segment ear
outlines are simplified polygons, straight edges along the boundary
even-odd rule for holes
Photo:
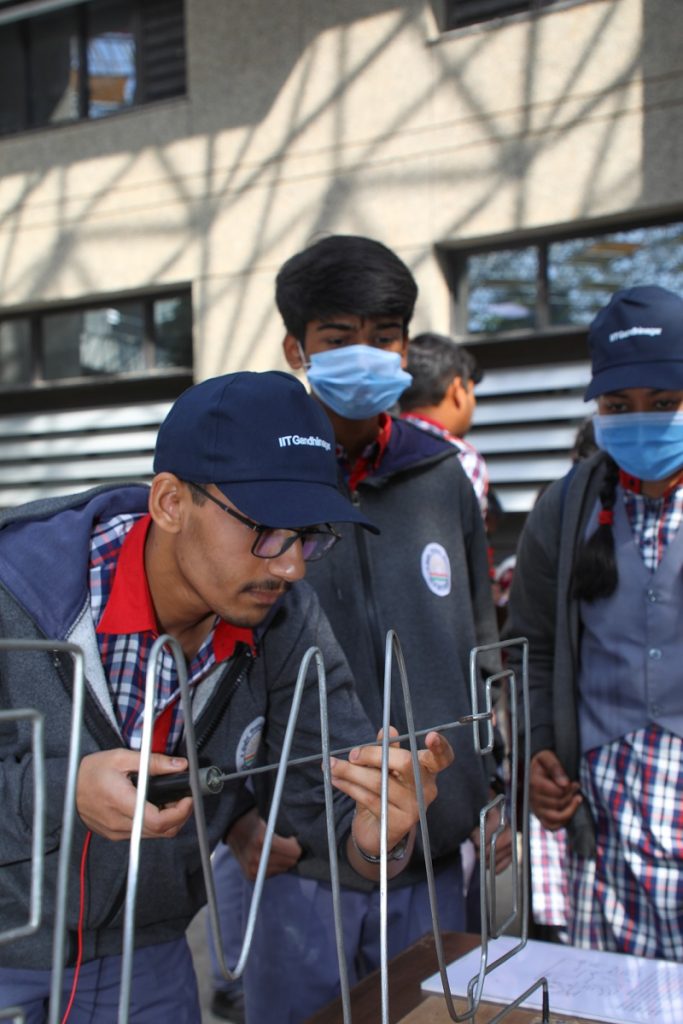
[[[462,399],[460,393],[463,389],[462,379],[460,375],[456,375],[452,380],[447,391],[448,396],[458,409],[460,409],[462,405]]]
[[[156,475],[153,479],[151,484],[148,505],[149,513],[154,523],[162,530],[167,533],[176,533],[180,532],[185,513],[186,503],[191,500],[188,486],[172,473],[164,472]]]
[[[287,333],[283,342],[283,349],[286,360],[291,369],[298,370],[303,369],[303,363],[300,342],[292,334]]]

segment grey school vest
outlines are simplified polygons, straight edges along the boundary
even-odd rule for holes
[[[582,629],[579,678],[579,722],[582,754],[653,722],[683,738],[683,527],[668,544],[656,572],[652,573],[646,567],[633,536],[620,491],[614,506],[614,535],[619,581],[616,591],[610,598],[580,603]],[[588,537],[597,525],[597,505],[586,528]]]

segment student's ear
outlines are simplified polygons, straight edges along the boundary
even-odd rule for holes
[[[283,349],[286,360],[291,369],[298,370],[303,368],[303,363],[301,345],[299,341],[292,334],[287,333],[283,342]]]
[[[456,375],[452,380],[447,390],[448,396],[459,410],[462,406],[463,402],[461,392],[463,389],[462,377],[460,375]]]
[[[407,334],[403,338],[402,345],[400,350],[401,360],[401,368],[405,370],[407,366],[408,358],[409,338]]]
[[[148,511],[154,523],[166,533],[179,533],[182,524],[185,502],[191,499],[188,486],[172,473],[163,472],[154,476],[150,488],[148,504]]]

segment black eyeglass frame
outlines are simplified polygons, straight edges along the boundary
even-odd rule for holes
[[[314,561],[320,559],[341,539],[341,535],[328,523],[321,527],[291,528],[267,526],[258,523],[222,502],[203,487],[195,482],[187,481],[188,485],[211,501],[226,513],[244,525],[257,534],[250,552],[256,557],[267,559],[271,559],[279,557],[283,554],[299,539],[302,543],[302,551],[305,561]],[[285,531],[292,536],[286,537],[280,550],[274,554],[264,554],[255,549],[262,543],[265,533]],[[312,557],[305,557],[305,544],[306,538],[328,537],[328,545],[323,545],[321,550]]]

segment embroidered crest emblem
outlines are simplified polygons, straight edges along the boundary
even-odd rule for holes
[[[259,747],[265,719],[262,715],[252,721],[244,730],[237,744],[236,757],[236,764],[237,770],[244,770],[252,767],[257,755]]]
[[[451,589],[451,567],[448,555],[444,547],[436,542],[432,542],[425,547],[422,553],[421,560],[422,576],[430,590],[436,595],[441,597],[449,595]]]

